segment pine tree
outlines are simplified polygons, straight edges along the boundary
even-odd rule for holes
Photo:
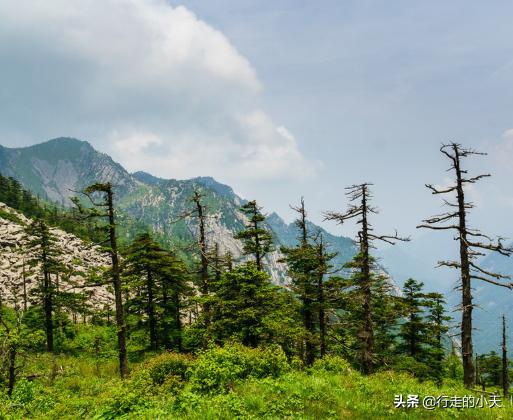
[[[138,236],[126,250],[124,263],[125,267],[124,273],[131,297],[127,303],[128,307],[140,313],[146,313],[150,348],[156,351],[162,343],[168,349],[172,348],[171,340],[177,349],[181,350],[181,306],[185,296],[189,291],[185,269],[182,263],[178,260],[168,251],[163,248],[146,232]],[[173,334],[173,340],[169,339]]]
[[[42,219],[36,219],[27,227],[26,231],[30,238],[28,246],[31,251],[31,257],[28,262],[29,266],[39,269],[41,280],[33,292],[41,298],[45,321],[46,342],[47,352],[54,352],[54,321],[55,299],[57,292],[54,283],[52,279],[52,275],[57,276],[62,266],[57,259],[59,251],[56,245],[57,241],[55,237],[51,232],[47,224]]]
[[[276,311],[281,311],[286,308],[281,306],[282,298],[278,287],[272,284],[268,275],[257,268],[256,263],[252,262],[247,262],[235,268],[231,271],[222,273],[219,281],[215,283],[215,293],[210,297],[212,312],[212,321],[209,327],[209,333],[217,342],[221,343],[231,338],[237,338],[245,345],[254,347],[269,341],[273,334],[273,329],[265,322],[269,317],[273,317]],[[286,316],[282,316],[285,325]]]
[[[210,323],[210,312],[208,296],[210,292],[210,284],[208,252],[206,229],[208,213],[208,208],[203,203],[204,195],[199,190],[195,190],[192,199],[195,208],[189,213],[189,216],[197,217],[198,225],[198,239],[197,239],[200,258],[199,281],[199,288],[204,299],[202,299],[202,319],[206,326]]]
[[[5,377],[5,382],[7,385],[7,395],[11,397],[21,366],[20,359],[28,357],[29,352],[36,350],[40,344],[45,343],[45,333],[38,328],[29,328],[25,321],[25,317],[27,310],[23,300],[23,279],[8,277],[3,279],[3,288],[0,289],[0,371]],[[6,292],[4,297],[1,292]]]
[[[315,245],[317,253],[317,266],[315,272],[317,279],[317,297],[318,316],[319,328],[320,356],[321,358],[325,356],[327,351],[327,328],[328,322],[327,315],[327,311],[330,307],[329,297],[326,296],[325,287],[326,276],[330,273],[330,269],[332,268],[331,261],[338,254],[328,252],[327,247],[321,234],[318,238]]]
[[[369,182],[347,188],[347,194],[350,201],[359,204],[350,204],[348,209],[345,213],[331,212],[326,213],[325,220],[333,220],[342,224],[353,218],[357,218],[357,223],[361,226],[358,233],[359,253],[348,266],[353,272],[351,280],[358,292],[356,297],[361,306],[355,309],[361,316],[357,321],[359,328],[358,336],[360,360],[361,366],[365,373],[372,373],[376,361],[374,324],[378,318],[384,321],[392,315],[387,313],[388,309],[385,305],[379,308],[383,313],[383,317],[377,317],[375,304],[387,300],[384,290],[385,285],[380,276],[374,275],[373,270],[375,270],[374,261],[369,253],[373,241],[377,240],[386,242],[393,245],[397,241],[407,241],[409,238],[402,238],[397,235],[377,235],[373,233],[373,228],[369,221],[369,215],[378,212],[370,204],[371,195]],[[377,292],[379,299],[375,300]],[[386,333],[382,328],[381,332]]]
[[[426,296],[426,300],[428,311],[427,319],[428,321],[428,332],[430,351],[429,364],[432,368],[433,373],[432,375],[440,384],[443,376],[443,364],[445,353],[446,353],[443,344],[443,336],[448,333],[449,329],[448,323],[453,319],[451,317],[446,315],[445,302],[442,294],[438,293],[428,293]]]
[[[428,303],[426,299],[426,294],[422,292],[423,283],[410,278],[405,283],[403,287],[403,309],[405,318],[405,322],[401,326],[399,336],[402,340],[398,348],[399,351],[421,362],[426,362],[429,342],[427,320],[424,313]]]
[[[94,208],[84,208],[77,197],[72,200],[77,207],[81,214],[84,214],[86,219],[95,218],[103,219],[106,221],[105,232],[107,235],[108,248],[111,258],[111,277],[114,290],[115,306],[115,313],[117,330],[119,365],[119,369],[121,378],[125,378],[128,374],[128,367],[126,343],[126,326],[123,301],[121,276],[116,231],[117,226],[115,218],[114,197],[113,189],[111,183],[95,183],[84,189],[81,193],[89,199]],[[97,201],[99,195],[101,201]]]
[[[293,289],[297,294],[301,302],[301,312],[305,334],[305,362],[308,366],[313,363],[317,352],[318,342],[317,337],[316,318],[318,291],[318,277],[316,270],[319,266],[318,253],[315,247],[311,242],[307,226],[306,212],[303,197],[300,206],[291,208],[299,214],[294,223],[298,229],[298,245],[292,248],[288,247],[282,247],[281,251],[285,256],[284,260],[287,264],[288,270],[288,274],[291,279]]]
[[[265,220],[265,216],[261,212],[261,207],[258,206],[255,200],[253,200],[243,205],[240,210],[248,217],[248,221],[246,225],[246,229],[237,233],[234,237],[243,241],[244,247],[243,249],[244,255],[253,255],[258,270],[263,270],[263,259],[265,255],[273,251],[273,238],[271,232],[262,226]]]

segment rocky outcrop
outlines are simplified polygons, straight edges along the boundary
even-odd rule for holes
[[[31,221],[23,215],[8,207],[4,203],[0,203],[0,293],[4,301],[12,299],[15,292],[13,288],[21,290],[24,278],[28,291],[41,280],[41,271],[40,266],[30,267],[27,262],[32,258],[33,251],[29,246],[31,238],[26,232],[26,228]],[[101,270],[109,266],[109,255],[101,251],[99,247],[85,242],[73,235],[56,228],[49,228],[56,241],[56,245],[60,252],[58,259],[69,271],[65,283],[63,278],[59,286],[68,291],[79,290],[86,292],[89,296],[90,303],[94,305],[110,304],[111,299],[110,295],[104,287],[83,287],[86,274]]]

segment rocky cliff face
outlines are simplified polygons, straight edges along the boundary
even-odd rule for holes
[[[28,246],[31,239],[24,230],[30,222],[25,216],[8,207],[4,203],[0,203],[0,292],[3,300],[13,299],[13,293],[21,293],[24,277],[28,292],[41,280],[40,266],[29,267],[27,261],[31,259],[34,251]],[[51,233],[57,240],[56,245],[61,252],[58,258],[70,270],[70,275],[65,284],[66,290],[73,291],[72,285],[82,286],[84,282],[84,275],[92,270],[99,270],[109,265],[109,255],[101,251],[98,246],[87,244],[78,238],[59,229],[51,228]],[[112,298],[105,288],[95,287],[79,288],[85,291],[90,295],[90,304],[109,304]]]

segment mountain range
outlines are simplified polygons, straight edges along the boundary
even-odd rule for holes
[[[7,148],[0,145],[0,173],[16,178],[28,189],[42,198],[66,206],[72,205],[70,199],[76,192],[95,182],[111,182],[115,187],[116,204],[119,214],[126,222],[120,232],[122,239],[131,239],[139,229],[151,229],[158,239],[165,244],[179,250],[191,249],[198,227],[195,219],[183,216],[192,209],[191,197],[194,190],[200,189],[209,214],[207,225],[209,245],[218,244],[222,252],[230,251],[235,257],[241,258],[242,250],[241,243],[233,238],[234,233],[242,229],[247,219],[239,209],[245,200],[234,193],[233,189],[209,177],[200,177],[187,180],[164,179],[145,172],[130,173],[106,154],[98,152],[87,142],[71,138],[58,138],[37,145],[21,148]],[[444,291],[452,310],[459,301],[459,293],[451,291],[458,277],[455,271],[433,269],[438,258],[450,252],[453,243],[442,240],[434,246],[436,238],[426,236],[412,243],[378,251],[379,263],[389,275],[394,286],[401,285],[409,276],[425,282],[428,290],[437,284],[445,285]],[[509,314],[513,308],[513,292],[486,284],[475,283],[475,300],[479,307],[475,309],[474,323],[476,330],[474,335],[476,351],[481,353],[497,348],[499,333],[499,317],[502,312]],[[322,233],[331,250],[338,253],[333,265],[340,267],[354,256],[357,250],[356,245],[352,239],[331,234],[321,227],[309,222],[309,231]],[[294,223],[288,224],[277,213],[269,212],[266,222],[268,227],[273,232],[276,248],[282,245],[291,246],[297,243],[297,230]],[[496,269],[505,274],[513,275],[513,259],[490,254],[481,261],[483,268]],[[273,280],[277,285],[286,282],[285,266],[280,262],[281,252],[275,251],[267,257],[267,265]],[[437,249],[432,255],[426,255],[422,241]],[[453,313],[455,320],[459,319],[459,315]]]
[[[111,182],[115,189],[116,206],[121,216],[131,220],[130,227],[121,230],[121,236],[132,237],[137,227],[150,228],[160,241],[167,245],[182,249],[193,242],[198,227],[194,218],[183,216],[192,209],[191,197],[195,189],[200,189],[209,215],[207,222],[207,234],[210,245],[218,244],[221,252],[230,251],[236,258],[242,255],[242,244],[232,236],[243,228],[246,220],[239,207],[246,201],[235,194],[232,188],[209,177],[200,177],[187,180],[162,179],[145,172],[130,173],[108,155],[98,152],[87,142],[71,138],[58,138],[37,145],[21,148],[8,148],[0,146],[0,173],[15,178],[27,188],[44,199],[66,206],[71,206],[70,198],[85,187],[96,182]],[[340,267],[352,258],[356,251],[355,242],[349,238],[333,235],[310,222],[310,231],[322,233],[332,250],[338,253],[334,263]],[[297,233],[294,224],[287,224],[277,213],[271,213],[265,221],[273,233],[277,250],[281,245],[295,245]],[[281,254],[276,250],[268,256],[267,264],[274,282],[280,284],[286,280],[285,266],[280,261]]]

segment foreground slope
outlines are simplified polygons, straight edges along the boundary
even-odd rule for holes
[[[463,389],[455,379],[447,379],[446,384],[439,386],[429,382],[421,383],[406,374],[386,370],[366,377],[355,370],[343,359],[332,357],[317,361],[312,368],[295,367],[278,354],[264,349],[251,349],[232,346],[227,348],[212,348],[196,357],[168,353],[151,358],[133,366],[130,378],[124,381],[117,378],[114,359],[105,358],[58,356],[43,355],[27,364],[26,371],[40,375],[33,381],[23,380],[19,382],[11,400],[0,394],[0,417],[8,419],[26,418],[93,419],[261,419],[384,419],[388,418],[417,419],[469,418],[474,419],[512,419],[513,411],[510,401]],[[60,368],[52,378],[51,365],[57,363]],[[407,407],[408,395],[412,404]]]

